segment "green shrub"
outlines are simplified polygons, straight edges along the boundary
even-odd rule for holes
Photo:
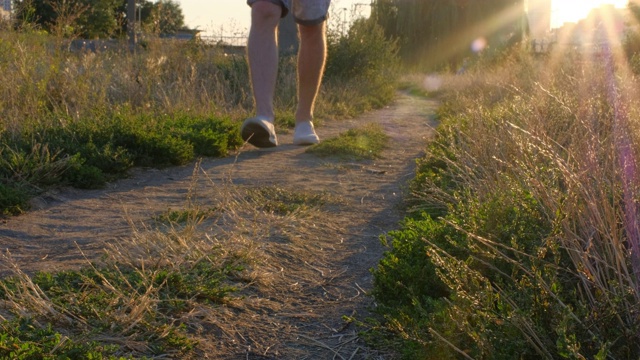
[[[439,324],[433,320],[439,317],[460,319],[456,326],[465,330],[452,342],[458,346],[468,346],[475,340],[482,340],[482,345],[470,351],[475,358],[490,350],[492,358],[508,359],[525,352],[528,347],[526,340],[518,341],[518,329],[509,326],[506,320],[510,315],[507,305],[503,304],[502,312],[497,308],[491,286],[502,288],[516,303],[526,309],[528,317],[542,322],[544,313],[536,313],[537,302],[531,303],[533,288],[527,294],[519,287],[511,294],[512,278],[519,279],[527,275],[523,268],[542,266],[527,254],[540,252],[544,247],[541,241],[550,231],[543,219],[535,200],[526,194],[500,193],[479,203],[464,201],[443,219],[435,220],[427,215],[418,216],[414,219],[407,218],[400,230],[388,233],[386,240],[391,239],[390,248],[374,271],[374,295],[380,304],[379,310],[385,317],[393,319],[394,327],[410,339],[415,352],[405,354],[407,359],[430,359],[436,356],[430,349],[434,340],[425,327],[440,331],[453,327],[450,322]],[[487,311],[487,306],[493,309],[491,321],[507,324],[490,331],[489,327],[477,330],[488,325],[474,321],[467,325],[471,318]],[[473,240],[472,236],[483,236],[495,243],[504,256],[497,256],[492,250]],[[484,300],[488,296],[487,302],[477,303],[468,299]],[[456,315],[446,304],[463,308],[456,308]],[[513,334],[506,341],[502,331]],[[422,339],[413,337],[418,333],[424,333]],[[480,333],[474,340],[470,335],[474,332]],[[467,200],[474,201],[470,195]],[[461,319],[464,314],[471,315]]]
[[[402,225],[402,230],[393,231],[382,237],[383,243],[392,249],[385,253],[383,258],[373,272],[374,276],[374,289],[372,293],[384,308],[383,313],[390,313],[406,314],[410,318],[414,318],[414,306],[419,303],[422,308],[431,303],[433,299],[438,299],[449,295],[449,291],[436,275],[436,269],[432,262],[427,258],[427,245],[424,240],[426,238],[441,242],[451,236],[459,236],[452,228],[423,214],[422,219],[406,219]],[[446,247],[446,242],[441,244]],[[426,306],[427,310],[432,306]]]
[[[21,319],[12,321],[5,321],[0,324],[0,358],[20,360],[35,359],[99,359],[106,358],[115,359],[116,346],[102,345],[92,342],[74,341],[54,330],[50,324],[42,327],[31,319]]]
[[[182,165],[198,156],[223,156],[241,144],[236,124],[228,118],[202,118],[179,114],[174,117],[163,116],[153,119],[147,116],[120,116],[107,120],[98,119],[102,124],[94,122],[74,122],[64,127],[34,127],[21,135],[21,140],[13,142],[14,146],[18,146],[20,150],[14,150],[8,147],[3,153],[5,176],[16,177],[38,185],[49,185],[62,182],[81,188],[98,188],[106,182],[124,174],[133,166],[155,166]]]
[[[362,19],[354,23],[346,36],[330,36],[328,43],[328,54],[325,73],[325,84],[322,98],[332,104],[329,112],[348,115],[352,115],[374,108],[379,108],[391,101],[395,95],[397,78],[399,74],[399,60],[397,56],[398,49],[395,41],[386,38],[381,28],[373,21]],[[321,111],[326,112],[325,108],[320,104]]]

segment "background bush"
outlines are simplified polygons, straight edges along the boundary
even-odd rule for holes
[[[382,28],[369,18],[355,21],[345,37],[337,34],[330,34],[328,44],[328,55],[325,74],[326,84],[323,96],[331,105],[334,112],[343,109],[345,115],[353,115],[368,110],[381,107],[391,101],[395,95],[397,78],[400,72],[397,43],[386,38]]]

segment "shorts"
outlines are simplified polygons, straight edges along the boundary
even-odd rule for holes
[[[302,25],[316,25],[325,21],[328,17],[328,12],[331,0],[247,0],[247,4],[250,6],[259,1],[268,1],[282,7],[282,17],[286,16],[290,10],[292,12],[295,22]]]

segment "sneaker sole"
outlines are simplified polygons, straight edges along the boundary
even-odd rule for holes
[[[269,132],[265,128],[258,124],[247,124],[242,130],[241,135],[242,139],[257,147],[262,148],[276,147],[277,145],[270,141],[270,136]]]

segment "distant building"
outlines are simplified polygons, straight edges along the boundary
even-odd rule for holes
[[[12,4],[12,0],[0,0],[0,4],[1,2],[2,6],[0,9],[0,19],[9,19],[11,18]]]
[[[299,45],[298,35],[298,31],[297,26],[292,15],[289,13],[286,17],[281,19],[278,32],[278,39],[279,49],[280,53],[285,54],[293,54],[297,53]]]
[[[182,40],[186,41],[193,40],[201,40],[201,34],[200,36],[201,31],[196,29],[182,29],[173,34],[161,34],[159,38],[178,40]]]

